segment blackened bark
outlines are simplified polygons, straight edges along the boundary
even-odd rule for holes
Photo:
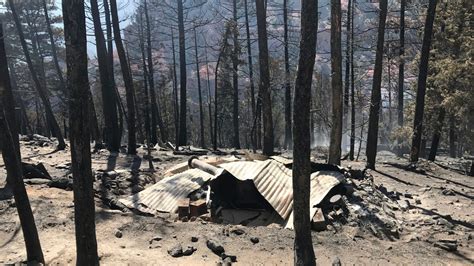
[[[441,131],[443,127],[444,120],[446,111],[442,106],[439,111],[436,123],[434,127],[434,131],[432,140],[431,145],[430,152],[428,158],[428,160],[433,161],[435,161],[441,136]]]
[[[449,122],[450,123],[449,128],[449,151],[450,157],[455,158],[457,157],[457,147],[456,143],[457,139],[456,134],[456,122],[455,117],[454,115],[450,115]]]
[[[196,28],[194,28],[195,59],[196,69],[196,73],[198,85],[199,106],[199,110],[200,130],[200,145],[203,149],[205,147],[204,126],[204,115],[202,99],[201,76],[200,78],[199,56],[198,52],[197,39]]]
[[[89,93],[86,29],[84,5],[84,0],[63,0],[62,4],[66,49],[67,73],[67,80],[71,98],[69,104],[70,112],[71,116],[69,121],[70,127],[71,159],[72,167],[74,198],[74,208],[76,243],[76,251],[77,255],[76,262],[77,265],[99,265],[99,260],[97,250],[97,245],[95,229],[95,210],[93,180],[91,165],[90,140],[90,129],[88,126],[90,122]]]
[[[151,28],[148,10],[147,6],[147,2],[148,1],[144,0],[144,8],[146,27],[147,50],[148,64],[148,80],[150,92],[151,102],[151,120],[152,124],[151,133],[151,141],[153,144],[157,143],[157,138],[156,127],[158,124],[159,130],[160,128],[161,141],[164,142],[168,141],[168,133],[163,121],[161,114],[159,98],[156,95],[155,89],[154,74],[154,69],[152,49],[151,36]]]
[[[187,87],[187,80],[186,57],[186,49],[185,38],[183,6],[183,0],[177,0],[178,8],[178,24],[179,46],[180,70],[180,96],[179,129],[179,135],[178,142],[176,146],[182,146],[187,144]]]
[[[176,145],[179,141],[179,109],[178,94],[177,81],[176,60],[175,46],[174,39],[173,29],[171,29],[172,50],[173,58],[173,86],[174,106],[174,112],[175,132],[175,139]],[[178,147],[177,145],[176,148]]]
[[[25,59],[32,77],[34,83],[37,91],[45,109],[46,116],[47,116],[49,121],[50,121],[53,133],[58,139],[58,145],[57,150],[63,150],[66,146],[59,125],[53,113],[52,108],[47,95],[47,91],[45,87],[41,83],[31,60],[30,54],[28,48],[24,35],[22,25],[18,15],[16,11],[15,5],[13,0],[8,0],[9,5],[17,30],[22,48],[24,53]]]
[[[354,160],[355,146],[355,117],[356,116],[355,109],[355,85],[354,62],[354,18],[355,0],[351,0],[351,6],[352,6],[350,15],[351,19],[351,29],[350,41],[351,39],[350,48],[350,58],[351,88],[350,95],[351,117],[351,123],[350,144],[349,160]]]
[[[239,30],[237,20],[237,0],[233,0],[233,47],[232,59],[233,71],[233,134],[234,132],[233,139],[233,145],[235,149],[240,149],[240,144],[239,123],[239,96],[238,77],[238,73],[239,57],[240,51],[238,39]]]
[[[377,149],[378,137],[379,115],[381,100],[381,91],[382,71],[384,39],[387,10],[387,0],[381,0],[380,5],[379,24],[378,29],[377,46],[373,80],[371,96],[371,100],[369,118],[369,123],[367,137],[367,144],[366,149],[367,163],[366,167],[370,169],[375,169],[375,165]]]
[[[404,64],[405,42],[405,18],[406,0],[401,0],[400,7],[400,34],[399,61],[398,84],[398,126],[403,128],[404,120],[404,112],[403,114],[404,106]]]
[[[291,116],[292,112],[291,107],[291,94],[290,75],[289,52],[288,27],[288,0],[284,0],[283,3],[284,39],[284,53],[285,75],[285,128],[284,147],[290,150],[292,149],[292,123]]]
[[[426,84],[427,79],[429,58],[434,21],[437,2],[437,0],[430,0],[425,23],[423,40],[420,60],[418,80],[417,85],[417,90],[415,111],[413,129],[412,146],[410,156],[410,162],[414,163],[418,161],[420,154],[420,146],[423,128],[423,120],[425,100]]]
[[[346,38],[345,61],[345,71],[344,94],[344,99],[343,97],[344,105],[344,131],[346,132],[349,125],[349,119],[348,115],[349,113],[350,91],[350,67],[351,63],[350,61],[351,39],[351,18],[352,0],[349,0],[348,3],[347,10],[346,33]]]
[[[331,3],[331,70],[332,106],[332,120],[330,138],[329,154],[328,163],[340,165],[342,133],[343,111],[343,98],[342,69],[341,40],[341,1],[337,0],[332,0]]]
[[[214,98],[214,131],[213,138],[214,136],[213,143],[213,150],[217,152],[217,145],[218,147],[217,140],[217,126],[218,120],[217,122],[218,115],[218,111],[217,113],[218,107],[218,74],[219,66],[221,59],[221,54],[225,49],[225,44],[227,43],[224,39],[224,46],[218,56],[214,75],[215,77],[215,82],[214,80],[215,85]],[[228,34],[224,35],[227,36],[227,35]]]
[[[209,123],[209,128],[211,144],[213,141],[213,130],[212,107],[211,94],[211,90],[209,70],[209,64],[207,52],[207,46],[205,49],[205,62],[206,66],[207,86],[208,91],[207,98],[208,103]]]
[[[253,77],[253,65],[251,44],[250,33],[249,19],[248,10],[248,1],[244,0],[245,14],[246,39],[247,43],[248,66],[249,70],[250,93],[252,116],[255,120],[256,113],[256,109],[255,111],[256,106],[255,95],[255,87]],[[257,148],[257,136],[254,131],[251,135],[252,145],[254,152]]]
[[[94,26],[94,31],[96,42],[96,47],[98,62],[100,82],[101,82],[101,88],[103,109],[105,129],[105,139],[108,150],[112,152],[118,152],[120,147],[120,134],[118,124],[116,97],[115,88],[113,87],[113,83],[110,79],[111,76],[109,72],[110,68],[107,61],[107,50],[102,28],[97,0],[90,0],[91,10]]]
[[[259,55],[260,74],[259,95],[262,101],[263,123],[263,147],[262,151],[264,155],[273,155],[273,124],[271,100],[270,76],[269,69],[269,59],[268,46],[266,22],[266,9],[265,0],[256,0],[257,22],[258,33]]]
[[[317,20],[315,14],[317,11],[317,1],[311,0],[302,0],[301,15],[301,35],[299,61],[295,87],[294,109],[293,118],[294,122],[293,127],[293,143],[294,147],[293,154],[293,190],[294,200],[293,207],[295,236],[294,247],[294,265],[316,265],[315,256],[312,243],[310,222],[312,217],[310,217],[310,176],[311,172],[310,157],[310,131],[309,124],[311,93],[311,86],[315,60],[315,51],[317,28]]]
[[[112,25],[114,36],[115,44],[119,58],[124,82],[126,93],[127,111],[128,111],[127,115],[128,137],[128,147],[127,154],[136,154],[136,135],[135,114],[134,91],[133,82],[128,62],[122,40],[120,31],[118,14],[116,0],[110,0],[111,13],[112,17]]]
[[[21,225],[27,253],[27,262],[33,262],[44,263],[44,259],[33,215],[26,190],[23,181],[23,175],[21,165],[21,158],[18,134],[18,124],[15,118],[14,100],[11,86],[4,40],[3,29],[3,25],[0,20],[0,147],[7,172],[7,183],[8,189],[12,189]]]

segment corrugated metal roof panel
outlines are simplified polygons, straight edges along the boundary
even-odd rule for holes
[[[198,169],[191,169],[181,173],[165,178],[152,186],[138,193],[126,198],[120,200],[121,203],[130,208],[134,208],[147,213],[154,213],[158,211],[163,212],[175,212],[178,206],[179,200],[187,197],[192,192],[200,188],[206,182],[210,180],[213,176],[205,172]]]
[[[339,184],[344,178],[344,174],[334,171],[319,171],[312,174],[311,175],[310,205],[310,219],[312,219],[315,214],[317,209],[316,205],[320,203],[329,192],[332,188]],[[293,229],[293,212],[291,212],[286,225],[285,228]]]

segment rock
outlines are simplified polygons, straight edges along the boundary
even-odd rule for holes
[[[259,243],[259,238],[257,237],[251,237],[250,240],[253,244],[255,244]]]
[[[228,258],[223,259],[221,263],[219,264],[223,265],[228,266],[232,265],[232,262],[231,258],[227,257]]]
[[[230,262],[237,262],[237,257],[235,255],[231,255],[224,253],[223,254],[222,252],[221,257],[223,261],[228,260]]]
[[[185,216],[181,218],[181,221],[184,222],[188,222],[189,220],[190,219],[186,216]]]
[[[168,250],[168,254],[173,257],[179,257],[183,255],[183,252],[181,244],[176,244],[176,245],[169,249]]]
[[[189,256],[193,254],[195,250],[196,251],[197,249],[193,246],[187,246],[186,249],[183,250],[182,253],[184,256]]]
[[[120,238],[122,238],[123,234],[121,230],[117,230],[115,233],[115,237]]]
[[[457,194],[451,189],[444,189],[443,191],[442,189],[442,194],[448,196],[454,196]]]
[[[457,245],[456,241],[452,242],[446,242],[442,240],[441,240],[433,244],[435,245],[433,246],[438,247],[444,249],[444,250],[452,252],[457,251],[458,243]]]
[[[188,220],[192,222],[196,221],[197,217],[195,216],[190,216],[192,217]]]
[[[151,245],[153,242],[157,242],[163,239],[160,235],[157,235],[153,237],[149,242]]]
[[[446,219],[441,217],[437,220],[436,224],[439,225],[445,226],[449,228],[450,229],[451,229],[455,226],[453,224]]]
[[[245,233],[245,231],[243,229],[239,228],[234,228],[236,229],[232,229],[231,232],[232,233],[236,235],[241,235]]]
[[[409,209],[410,208],[410,204],[408,200],[399,200],[398,203],[402,211],[405,211]]]
[[[339,258],[337,257],[333,260],[332,265],[335,266],[342,266],[342,264]]]
[[[405,193],[404,196],[406,198],[413,199],[413,198],[412,194],[408,193]]]
[[[334,205],[338,204],[341,200],[342,199],[341,195],[337,194],[333,196],[329,199],[329,202]]]
[[[421,204],[421,200],[420,199],[416,199],[415,202],[417,204]]]
[[[198,237],[194,236],[191,237],[191,242],[196,242],[200,239]]]
[[[224,248],[217,240],[213,239],[208,239],[206,243],[207,247],[214,253],[218,255],[220,255],[225,252]]]

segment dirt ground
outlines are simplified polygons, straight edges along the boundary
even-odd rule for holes
[[[388,240],[360,231],[357,226],[347,225],[312,234],[318,264],[329,265],[338,259],[342,264],[371,265],[375,264],[432,265],[474,265],[473,231],[474,227],[474,178],[462,174],[445,158],[439,158],[443,164],[422,162],[423,171],[408,171],[402,168],[407,162],[383,151],[378,158],[377,172],[371,171],[376,186],[381,184],[390,191],[397,191],[404,195],[412,207],[408,210],[393,210],[394,216],[402,225],[398,239]],[[96,228],[100,262],[105,265],[137,264],[156,265],[216,265],[221,259],[206,246],[206,239],[216,239],[224,246],[226,254],[237,256],[237,265],[293,265],[293,231],[274,225],[263,227],[247,227],[240,225],[215,224],[198,219],[192,222],[175,221],[175,214],[162,214],[152,217],[111,209],[96,197]],[[72,191],[50,187],[45,184],[26,184],[27,190],[34,214],[43,250],[47,264],[67,265],[75,263],[74,214]],[[10,200],[0,201],[0,264],[18,263],[26,259],[23,239],[14,202]],[[53,145],[42,147],[33,142],[21,141],[23,161],[30,163],[43,163],[52,176],[68,176],[69,151],[53,152]],[[187,160],[188,156],[178,156],[169,151],[153,151],[155,173],[150,176],[157,181],[162,177],[166,169]],[[136,158],[120,154],[115,164],[115,170],[136,167],[145,172],[149,163],[144,159],[136,166]],[[178,243],[184,247],[191,245],[197,249],[192,255],[175,258],[170,256],[167,251]],[[93,168],[96,173],[108,167],[108,152],[102,151],[93,154]],[[436,244],[439,240],[456,242],[457,251],[447,251]],[[364,161],[354,162],[344,161],[342,166],[363,169]],[[5,173],[2,166],[0,172],[0,188],[5,184]],[[231,232],[237,228],[243,229],[243,234],[238,235]],[[257,237],[259,242],[255,244],[249,239]],[[197,242],[191,242],[192,237],[198,238]],[[146,152],[140,149],[140,157]],[[124,191],[125,196],[132,192]]]

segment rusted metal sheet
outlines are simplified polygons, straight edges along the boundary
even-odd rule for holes
[[[198,169],[191,169],[181,173],[165,178],[152,186],[138,193],[126,198],[120,200],[125,206],[139,210],[143,212],[154,214],[158,211],[161,212],[176,212],[180,200],[187,197],[192,192],[202,187],[204,183],[210,180],[213,176],[205,172]]]

